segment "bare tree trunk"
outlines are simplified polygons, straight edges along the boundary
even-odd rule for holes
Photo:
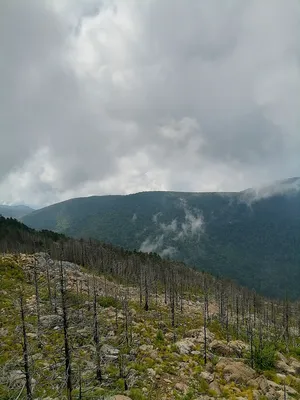
[[[227,292],[226,301],[226,319],[225,323],[226,329],[226,340],[228,344],[229,341],[229,307],[228,294]]]
[[[69,345],[68,330],[68,322],[67,315],[66,298],[65,279],[64,275],[62,259],[61,258],[60,265],[60,283],[61,299],[63,319],[64,342],[65,354],[65,372],[67,388],[67,396],[68,400],[72,400],[72,378],[71,361],[71,357]]]
[[[94,340],[96,351],[96,378],[100,384],[102,381],[101,360],[100,346],[99,333],[98,323],[97,306],[97,292],[95,278],[94,276],[94,295],[93,306],[94,334]]]
[[[38,347],[41,348],[42,348],[41,336],[41,331],[40,312],[40,300],[38,284],[38,276],[37,272],[36,259],[34,262],[34,282],[35,290],[36,304],[37,324],[37,335]]]
[[[149,297],[148,282],[147,277],[145,272],[145,303],[144,307],[145,311],[148,311],[149,309]]]
[[[22,323],[23,341],[23,358],[25,374],[26,384],[27,400],[32,400],[33,398],[32,392],[31,381],[29,363],[28,346],[26,329],[25,316],[23,299],[23,295],[21,295],[20,298],[20,303],[21,319]]]
[[[123,304],[125,316],[125,337],[127,349],[129,346],[129,314],[128,305],[127,294]]]
[[[54,292],[53,296],[54,310],[55,314],[58,314],[57,303],[57,293],[56,278],[54,278]]]
[[[205,281],[205,285],[204,292],[205,290],[204,301],[204,339],[204,362],[206,365],[207,361],[207,319],[208,301],[208,292],[206,283]]]
[[[143,295],[142,290],[143,286],[142,273],[142,266],[140,266],[140,280],[139,284],[140,282],[139,287],[139,297],[140,307],[142,307]]]
[[[238,340],[239,338],[239,298],[237,294],[236,299],[236,334]]]
[[[251,367],[254,368],[254,362],[253,345],[253,329],[251,321],[251,318],[249,321],[249,325],[250,341],[250,353]]]
[[[77,316],[79,322],[80,320],[80,301],[79,290],[79,286],[78,279],[76,279],[76,300]]]
[[[51,288],[51,283],[50,279],[49,266],[47,262],[46,267],[46,271],[47,285],[49,301],[52,309],[53,311],[53,304]]]
[[[119,377],[124,380],[124,391],[126,391],[128,390],[127,375],[125,369],[125,367],[124,354],[119,353]]]
[[[81,367],[79,364],[79,372],[78,370],[79,378],[79,389],[78,400],[82,400],[83,399],[82,392],[82,374]]]
[[[118,307],[115,307],[115,317],[116,329],[116,333],[118,330]],[[116,305],[118,301],[118,299],[117,288],[115,291],[115,295]]]

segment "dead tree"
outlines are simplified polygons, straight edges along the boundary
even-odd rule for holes
[[[145,303],[144,307],[145,311],[148,311],[149,309],[149,294],[148,281],[146,271],[145,274]]]
[[[203,327],[204,331],[204,362],[206,365],[207,361],[207,328],[208,304],[208,291],[206,279],[205,278],[204,287],[204,311],[203,315],[204,323]]]
[[[40,300],[38,282],[38,278],[36,261],[35,259],[34,266],[34,282],[35,290],[36,304],[37,324],[37,333],[38,347],[41,348],[42,348],[41,336],[41,331],[40,312]]]
[[[23,340],[23,359],[25,375],[26,385],[27,400],[32,400],[33,398],[32,392],[31,381],[29,363],[28,345],[26,329],[25,316],[23,297],[21,293],[20,300],[20,309],[22,326]]]
[[[127,349],[129,346],[129,322],[130,324],[129,317],[129,308],[128,304],[127,293],[126,295],[123,303],[124,315],[125,313],[124,330],[125,338]]]
[[[94,333],[93,337],[95,345],[96,353],[96,378],[100,384],[102,381],[101,360],[100,346],[99,331],[98,323],[97,306],[97,291],[95,278],[94,276],[93,285],[94,294],[93,305],[93,315],[94,329]]]
[[[126,370],[125,359],[126,361],[126,355],[120,352],[119,355],[118,359],[119,363],[119,375],[120,379],[122,379],[124,383],[124,391],[126,391],[128,390],[128,386],[127,379],[129,374]]]
[[[71,354],[69,345],[68,328],[67,308],[66,303],[66,284],[65,279],[62,258],[60,264],[60,281],[61,303],[62,307],[63,325],[64,338],[65,360],[65,373],[67,389],[67,396],[68,400],[72,400],[72,379],[71,358]]]
[[[52,296],[51,285],[50,275],[49,270],[49,266],[47,262],[46,267],[46,274],[47,282],[48,296],[49,300],[52,310],[54,309],[53,304]]]

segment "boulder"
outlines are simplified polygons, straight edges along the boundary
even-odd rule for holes
[[[251,380],[247,383],[251,386],[257,389],[260,389],[264,395],[265,394],[268,392],[269,388],[268,380],[262,375],[257,378]]]
[[[101,347],[101,351],[104,357],[109,360],[114,360],[118,359],[119,350],[116,348],[107,344],[105,344]]]
[[[228,357],[229,356],[234,356],[234,351],[225,341],[217,340],[213,340],[210,345],[209,347],[212,352],[220,356]]]
[[[276,352],[276,358],[281,361],[282,361],[287,364],[288,363],[287,359],[282,353],[278,352]]]
[[[252,368],[240,361],[233,361],[230,359],[224,359],[219,361],[215,368],[218,370],[222,370],[224,377],[227,382],[234,382],[242,384],[247,384],[251,380],[255,378],[256,372]]]
[[[8,334],[8,329],[4,328],[0,328],[0,336],[7,336]]]
[[[180,354],[185,355],[191,353],[191,351],[195,349],[195,346],[193,342],[189,339],[183,339],[181,340],[176,342],[175,345],[177,349]]]
[[[292,369],[294,369],[296,375],[300,375],[300,362],[296,359],[292,357],[290,359],[290,365]]]
[[[253,400],[260,400],[262,397],[262,393],[258,390],[253,390],[252,394]]]
[[[285,387],[286,393],[290,396],[294,397],[299,394],[298,393],[294,388],[293,388],[289,386],[287,386]]]
[[[54,314],[53,315],[49,315],[41,316],[40,318],[40,322],[43,328],[51,329],[57,326],[62,326],[63,320],[63,319],[60,315]]]
[[[218,397],[221,393],[221,389],[219,383],[216,381],[212,381],[214,382],[209,383],[209,389],[216,393],[217,396],[218,394]]]
[[[214,340],[210,343],[209,347],[211,351],[220,356],[228,357],[228,356],[240,358],[243,357],[244,353],[249,350],[249,346],[242,341],[238,340],[228,342],[228,343],[222,340]]]
[[[199,328],[201,329],[197,329],[189,330],[185,335],[186,338],[192,338],[193,340],[194,341],[198,343],[204,343],[204,328]],[[206,329],[206,336],[207,344],[211,343],[214,340],[215,336],[214,334],[209,331],[209,329]]]
[[[204,371],[200,373],[201,378],[202,378],[208,382],[209,383],[213,382],[214,380],[214,375],[206,371]]]
[[[265,398],[266,396],[267,400],[276,400],[280,399],[280,394],[275,389],[271,388],[270,389],[268,393],[266,393]]]
[[[144,344],[140,346],[139,349],[140,351],[145,352],[153,350],[153,345],[150,345]]]
[[[275,368],[281,373],[288,374],[286,375],[292,374],[290,375],[295,375],[295,369],[291,366],[289,365],[285,362],[279,359],[275,363]]]
[[[188,390],[188,386],[184,383],[183,382],[179,382],[175,384],[175,389],[183,393],[184,394],[186,394]]]
[[[149,368],[148,367],[147,372],[150,377],[155,377],[156,375],[156,373],[154,369],[153,368]]]
[[[240,340],[236,340],[234,341],[230,341],[228,344],[228,345],[233,351],[235,356],[239,357],[243,357],[245,352],[247,352],[249,349],[249,345]]]
[[[22,387],[25,382],[25,375],[23,371],[19,370],[14,370],[10,372],[9,377],[9,381],[12,386],[13,387],[15,388]]]

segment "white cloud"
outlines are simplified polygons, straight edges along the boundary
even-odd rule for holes
[[[2,61],[0,67],[0,195],[2,201],[42,205],[70,197],[94,194],[127,193],[145,190],[169,190],[202,191],[239,190],[265,182],[300,175],[300,71],[300,4],[298,0],[251,0],[244,2],[237,0],[190,0],[188,8],[182,0],[147,0],[143,1],[103,0],[14,0],[0,3],[0,41]]]
[[[178,222],[177,218],[169,222],[159,223],[158,225],[158,217],[164,215],[161,213],[153,214],[152,220],[156,227],[154,236],[149,235],[140,246],[140,251],[147,252],[155,252],[159,254],[163,257],[168,256],[173,256],[177,251],[176,247],[179,241],[182,241],[187,238],[195,238],[195,236],[199,241],[205,230],[205,226],[204,219],[200,211],[196,209],[190,210],[185,200],[180,199],[178,206],[178,210],[183,210],[184,214],[184,222],[180,223]]]

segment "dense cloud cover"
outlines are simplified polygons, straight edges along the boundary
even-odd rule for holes
[[[112,193],[127,193],[145,190],[179,190],[190,191],[237,190],[270,181],[300,174],[300,2],[296,0],[144,0],[12,0],[0,2],[0,140],[0,201],[11,203],[24,202],[38,206],[75,196]]]

